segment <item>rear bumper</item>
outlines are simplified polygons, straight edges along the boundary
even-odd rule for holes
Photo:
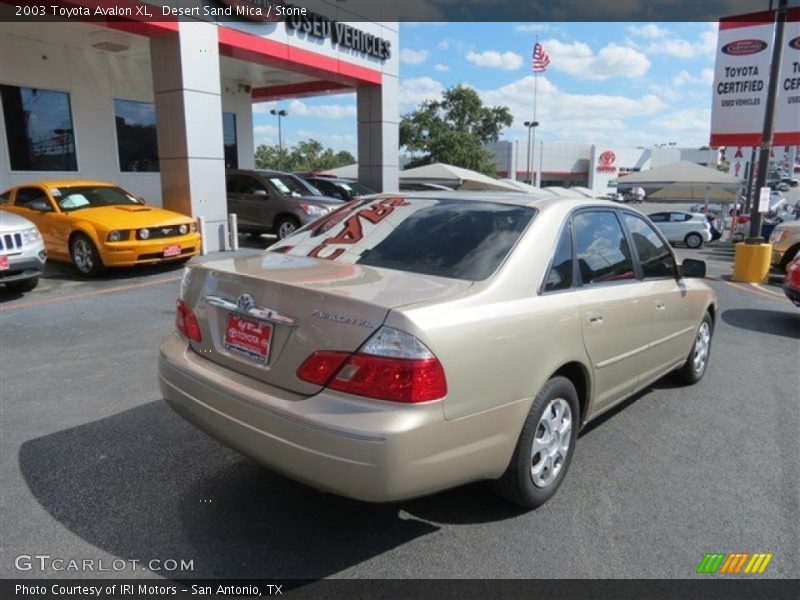
[[[143,265],[185,259],[197,255],[200,250],[201,243],[199,234],[186,234],[188,235],[172,238],[165,238],[149,241],[134,240],[119,242],[106,242],[100,250],[103,265],[109,267]],[[181,248],[181,255],[164,257],[164,248],[178,244]]]
[[[499,477],[507,465],[531,401],[522,401],[478,415],[453,421],[444,420],[442,402],[408,405],[362,399],[326,390],[314,396],[302,397],[262,384],[224,368],[194,353],[183,338],[174,334],[162,345],[159,363],[159,379],[163,396],[175,411],[199,428],[229,446],[279,472],[317,488],[365,501],[386,502],[424,495],[472,481]]]

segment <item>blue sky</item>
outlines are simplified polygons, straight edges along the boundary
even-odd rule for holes
[[[717,23],[403,23],[400,32],[400,114],[412,111],[422,100],[438,97],[443,89],[460,83],[476,88],[487,105],[508,105],[515,119],[514,125],[504,130],[500,139],[524,140],[526,133],[522,122],[532,118],[534,78],[529,65],[532,48],[537,36],[551,58],[549,70],[538,79],[537,140],[640,146],[671,142],[684,146],[700,146],[708,143],[712,80],[717,31]],[[281,101],[278,105],[289,110],[291,116],[284,121],[284,143],[292,144],[311,136],[334,148],[356,152],[355,98],[354,94]],[[276,104],[259,104],[254,118],[256,143],[277,143],[276,119],[265,113]]]

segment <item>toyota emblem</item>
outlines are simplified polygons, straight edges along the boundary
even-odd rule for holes
[[[241,312],[246,312],[255,307],[255,300],[250,294],[244,293],[237,298],[237,307]]]

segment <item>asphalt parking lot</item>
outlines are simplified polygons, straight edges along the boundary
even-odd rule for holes
[[[525,513],[499,500],[481,483],[421,499],[389,505],[370,505],[321,493],[270,472],[212,440],[175,415],[159,397],[156,368],[159,343],[172,331],[181,268],[167,267],[121,272],[99,281],[82,282],[67,268],[52,264],[39,289],[22,297],[0,292],[0,491],[2,507],[0,577],[89,576],[93,573],[18,571],[15,556],[36,553],[69,559],[193,560],[194,571],[173,573],[130,568],[102,576],[237,577],[314,578],[325,577],[448,578],[691,578],[706,552],[772,552],[774,557],[763,577],[800,577],[800,369],[800,311],[781,294],[779,276],[763,287],[728,282],[733,248],[713,245],[698,251],[678,250],[679,255],[704,258],[721,304],[711,362],[704,380],[688,389],[664,379],[583,430],[568,478],[554,499],[539,510]]]

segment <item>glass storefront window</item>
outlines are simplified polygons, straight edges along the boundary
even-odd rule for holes
[[[69,93],[64,92],[8,85],[0,85],[0,92],[7,135],[11,171],[78,171],[75,140]]]
[[[120,171],[125,172],[159,172],[155,107],[153,103],[123,100],[115,100],[114,104]]]
[[[238,168],[238,157],[236,127],[236,113],[223,112],[223,130],[224,152],[225,164],[226,168]]]

